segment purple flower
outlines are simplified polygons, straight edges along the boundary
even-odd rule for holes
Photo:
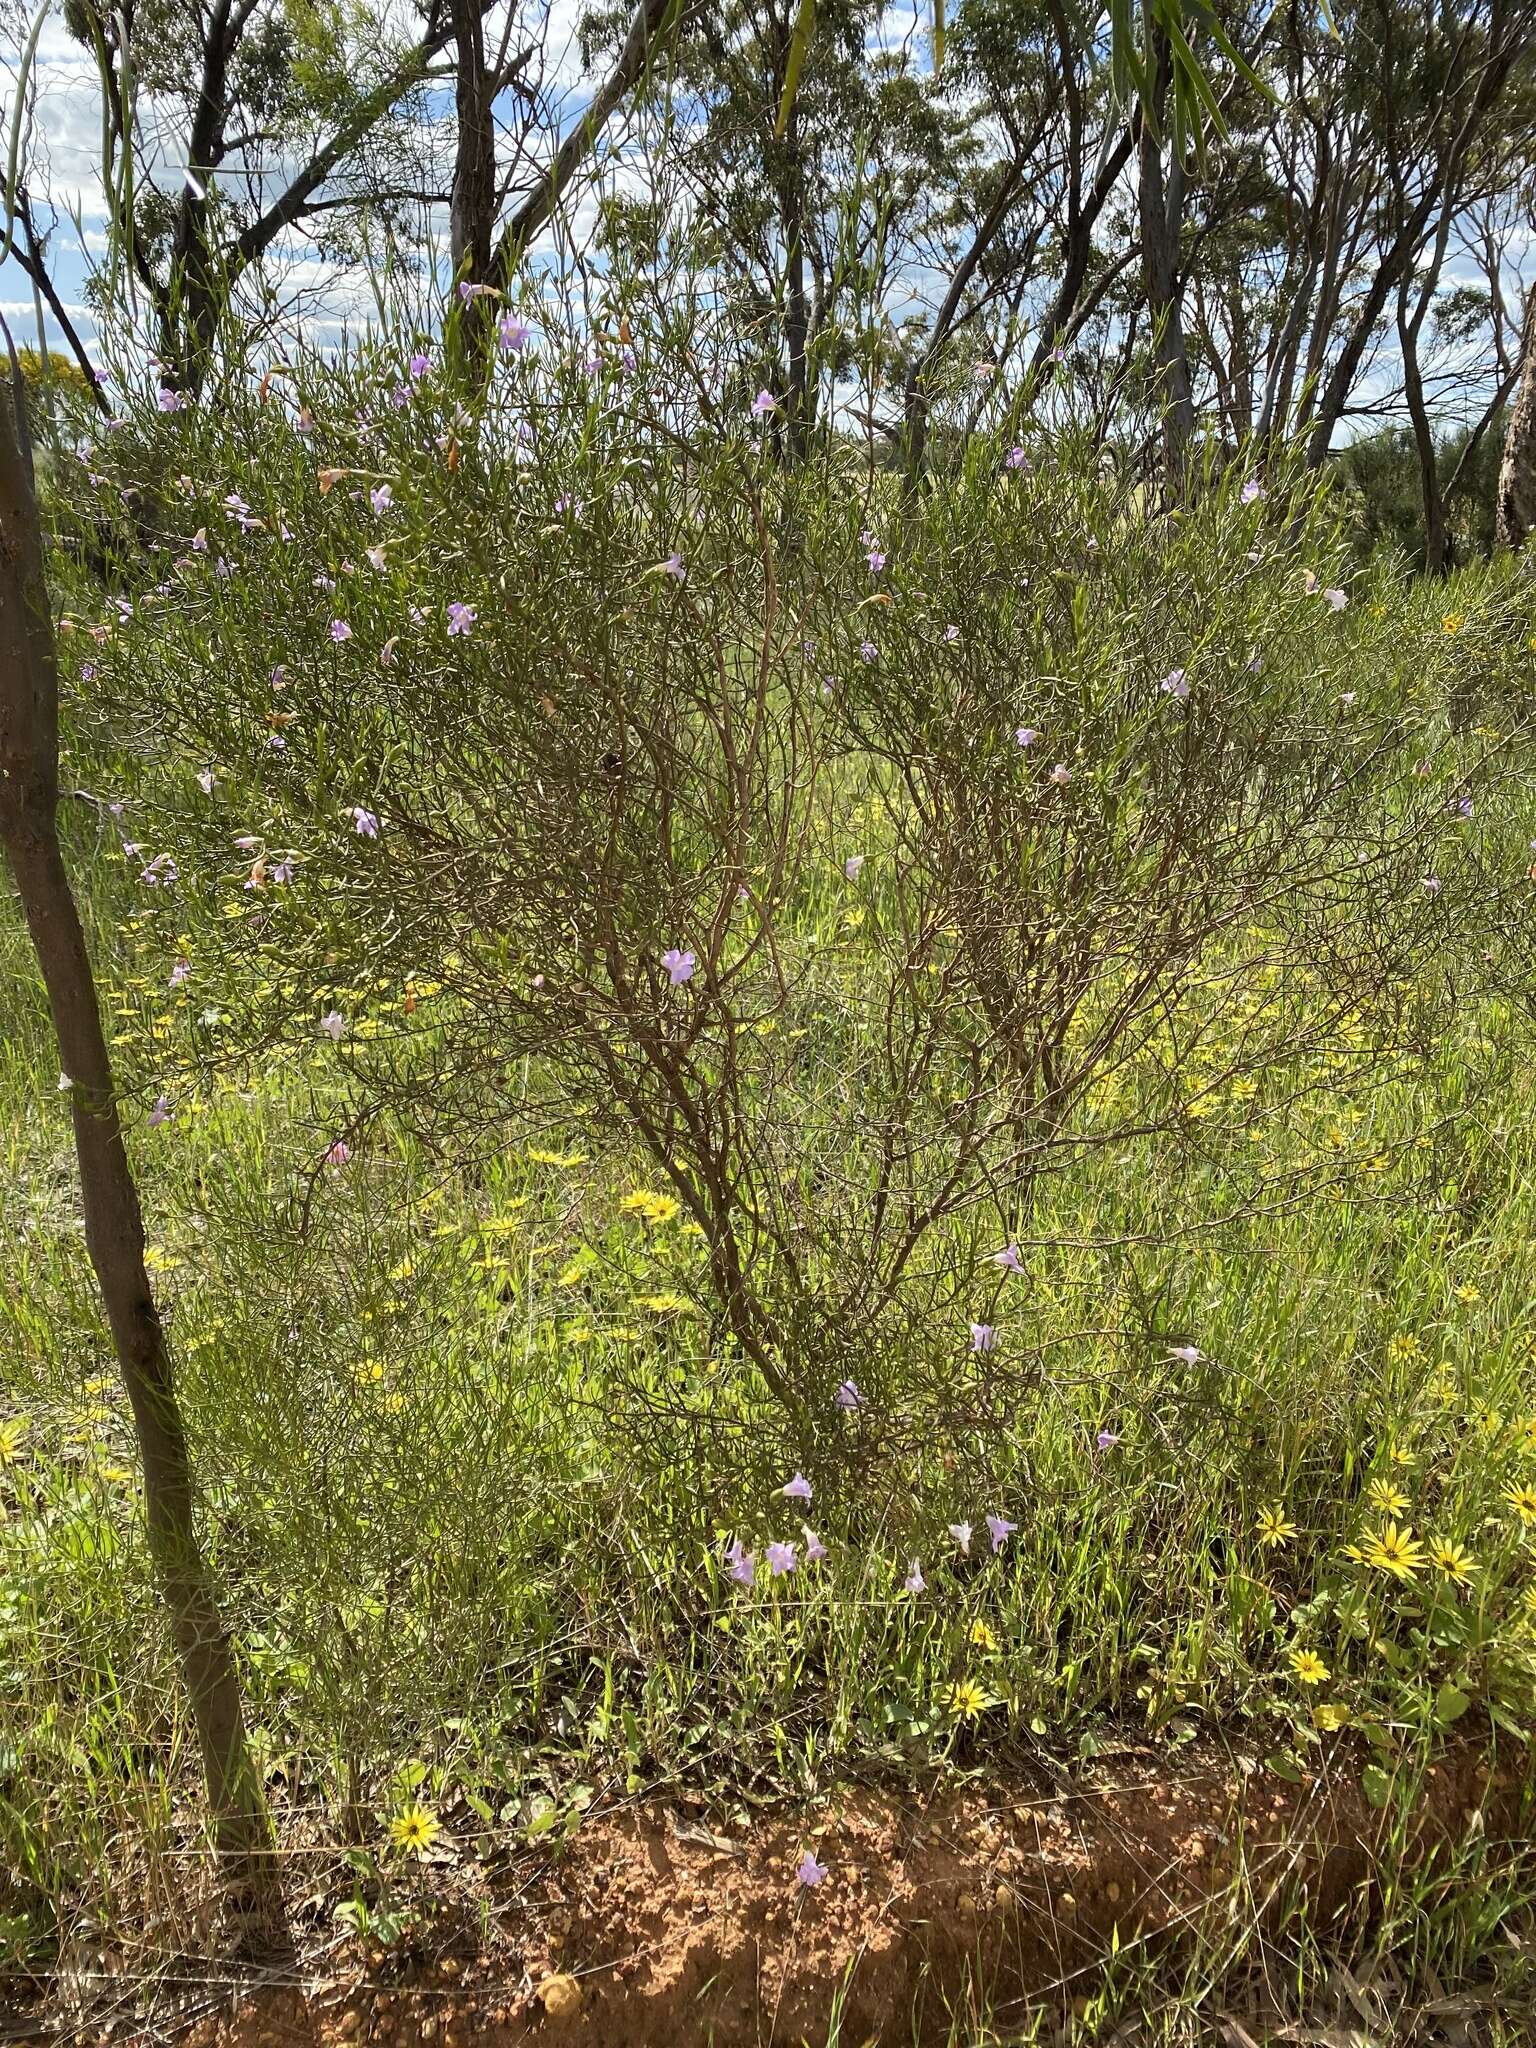
[[[670,575],[679,582],[685,580],[687,572],[683,557],[675,551],[661,564],[662,571]]]
[[[1025,1269],[1016,1243],[1012,1241],[997,1253],[991,1255],[991,1263],[1013,1274],[1022,1275]]]
[[[351,1148],[345,1139],[338,1139],[328,1149],[324,1158],[324,1163],[334,1169],[338,1169],[348,1163],[351,1157]]]
[[[850,881],[857,880],[867,857],[860,854],[850,856],[845,860],[843,870],[846,878]]]
[[[1018,1525],[992,1514],[987,1514],[986,1523],[991,1540],[994,1555],[1001,1551],[1008,1537],[1017,1530]]]
[[[806,1850],[797,1868],[796,1875],[798,1883],[804,1888],[812,1888],[821,1883],[828,1874],[828,1868],[818,1862],[812,1851]]]
[[[285,886],[292,883],[295,871],[292,859],[286,857],[273,863],[270,870],[270,878],[274,884]]]
[[[1449,806],[1450,813],[1464,821],[1472,819],[1474,809],[1473,798],[1469,795],[1464,795],[1452,800]]]
[[[158,390],[157,399],[158,409],[163,413],[172,413],[185,408],[186,400],[182,393],[163,386]]]
[[[320,1019],[319,1028],[330,1037],[333,1043],[338,1043],[345,1034],[348,1028],[346,1019],[333,1008]]]
[[[498,342],[502,351],[511,353],[523,351],[532,330],[514,315],[508,314],[498,324]]]
[[[805,1560],[807,1564],[823,1561],[828,1555],[826,1547],[817,1534],[808,1527],[804,1527],[805,1543]]]
[[[961,636],[960,629],[956,624],[950,624],[945,627],[944,638],[946,643],[952,644],[958,642]]]
[[[877,574],[883,569],[886,561],[886,554],[877,547],[871,547],[867,557],[868,565],[871,572]]]
[[[1190,1366],[1194,1366],[1203,1360],[1205,1355],[1198,1345],[1189,1344],[1170,1348],[1169,1357],[1178,1360]]]
[[[1258,478],[1252,477],[1247,480],[1242,487],[1240,495],[1242,503],[1249,504],[1262,499],[1265,495],[1264,488]]]
[[[1182,701],[1188,699],[1190,688],[1184,668],[1176,668],[1169,673],[1159,685],[1160,691]]]
[[[426,376],[431,367],[431,360],[429,355],[423,352],[417,352],[412,357],[409,364],[409,373],[412,380],[417,381]]]
[[[352,818],[356,835],[377,839],[380,823],[377,813],[364,806],[358,805],[350,807],[346,814]]]
[[[812,1485],[798,1470],[789,1482],[777,1490],[783,1497],[809,1503],[812,1498]]]
[[[1057,763],[1051,770],[1049,779],[1054,785],[1065,786],[1073,780],[1073,772],[1065,763]]]
[[[1107,1451],[1117,1445],[1121,1439],[1119,1433],[1106,1429],[1102,1429],[1097,1434],[1096,1443],[1097,1449],[1101,1452]]]
[[[969,1555],[973,1532],[972,1525],[967,1522],[961,1522],[948,1526],[948,1532],[963,1555]]]
[[[190,977],[192,971],[190,962],[183,958],[177,960],[174,964],[169,978],[168,987],[173,990],[183,985]]]
[[[215,778],[212,770],[204,770],[197,773],[196,780],[205,794],[212,794]]]
[[[1027,457],[1025,449],[1019,445],[1014,445],[1009,450],[1005,458],[1005,467],[1010,470],[1019,470],[1027,467]]]
[[[1346,592],[1339,588],[1325,588],[1323,594],[1331,609],[1336,612],[1340,612],[1347,607],[1348,600]]]
[[[988,1353],[994,1349],[997,1341],[997,1331],[994,1325],[973,1322],[969,1324],[971,1339],[971,1352],[976,1353]]]
[[[1034,744],[1039,737],[1039,730],[1025,726],[1015,728],[1013,737],[1018,746],[1026,749]]]
[[[147,1117],[148,1127],[157,1128],[170,1120],[171,1114],[166,1096],[161,1094]]]
[[[339,644],[348,640],[352,637],[352,628],[345,619],[337,618],[331,621],[329,631],[333,642]]]
[[[852,1378],[846,1378],[839,1384],[834,1398],[837,1407],[847,1413],[856,1410],[864,1404],[864,1397]]]
[[[697,963],[695,954],[691,951],[683,951],[674,946],[661,955],[661,964],[668,973],[671,986],[676,987],[689,981],[695,973]]]
[[[1423,879],[1422,887],[1427,895],[1433,897],[1440,893],[1442,886],[1441,880],[1436,876],[1430,875]]]
[[[393,500],[392,486],[386,482],[370,490],[369,496],[372,509],[375,514],[381,516],[391,508]]]
[[[737,1583],[749,1587],[755,1585],[755,1554],[745,1549],[738,1537],[733,1539],[726,1553],[728,1565],[728,1576]]]
[[[867,639],[860,644],[860,654],[865,663],[871,663],[877,658],[878,649],[875,643]]]
[[[477,618],[476,610],[469,605],[461,602],[453,601],[447,605],[447,630],[449,637],[468,635]]]
[[[770,391],[765,386],[757,394],[752,402],[750,410],[752,415],[759,418],[766,416],[776,410],[778,402]]]
[[[916,1595],[926,1591],[926,1582],[923,1576],[919,1560],[913,1558],[910,1565],[909,1573],[904,1581],[902,1591]]]
[[[797,1546],[792,1542],[772,1542],[767,1546],[766,1555],[772,1578],[794,1572],[797,1560]]]

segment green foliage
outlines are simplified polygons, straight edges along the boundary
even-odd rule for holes
[[[1335,468],[1351,499],[1353,536],[1360,553],[1368,555],[1377,548],[1388,548],[1415,567],[1422,567],[1425,555],[1424,510],[1418,456],[1410,429],[1387,428],[1349,443],[1335,458]],[[1443,485],[1454,475],[1458,486],[1447,507],[1454,560],[1485,558],[1492,552],[1496,484],[1503,438],[1497,419],[1466,458],[1470,429],[1446,434],[1437,444],[1437,465]]]
[[[106,539],[114,584],[65,591],[71,821],[216,1553],[278,1802],[354,1835],[342,1924],[378,1941],[409,1924],[400,1834],[439,1818],[466,1856],[572,1831],[597,1785],[816,1788],[840,1768],[922,1770],[1040,1740],[1089,1753],[1111,1718],[1164,1730],[1217,1716],[1306,1771],[1358,1722],[1389,1795],[1448,1726],[1527,1730],[1532,1694],[1533,1389],[1528,738],[1513,714],[1534,681],[1528,599],[1513,573],[1468,575],[1449,593],[1345,567],[1335,510],[1279,462],[1257,496],[1235,467],[1174,521],[1073,436],[970,446],[918,500],[833,450],[786,472],[745,410],[750,367],[683,297],[652,311],[617,277],[600,347],[549,322],[483,393],[380,349],[166,416],[143,408],[71,471],[55,524]],[[0,1914],[30,1954],[113,1897],[118,1840],[176,1843],[181,1747],[148,1594],[129,1435],[81,1262],[56,1078],[35,999],[0,1048],[0,1142],[21,1230],[0,1278],[9,1367],[0,1439]],[[755,1585],[729,1577],[730,1539],[756,1556]],[[771,1575],[767,1544],[797,1544],[794,1571]],[[1017,1524],[994,1555],[984,1517]]]

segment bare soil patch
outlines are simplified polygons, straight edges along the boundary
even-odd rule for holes
[[[269,1982],[237,1984],[206,1964],[165,1969],[132,2012],[120,1964],[115,2001],[83,1998],[47,2030],[80,2041],[179,2037],[193,2048],[504,2047],[527,2040],[621,2048],[822,2042],[841,1998],[843,2045],[946,2040],[952,2002],[976,1983],[1007,2013],[1046,2003],[1066,2013],[1112,1947],[1165,1945],[1203,1924],[1271,1931],[1286,1914],[1305,1911],[1318,1929],[1365,1908],[1396,1802],[1377,1808],[1362,1793],[1359,1752],[1344,1746],[1298,1784],[1256,1760],[1210,1749],[1185,1752],[1175,1777],[1165,1752],[1127,1748],[1079,1775],[937,1791],[923,1798],[853,1788],[801,1818],[775,1817],[742,1829],[653,1803],[591,1815],[567,1848],[514,1857],[476,1913],[454,1911],[409,1957],[369,1953],[312,1911],[316,1939]],[[1395,1811],[1420,1866],[1480,1832],[1517,1845],[1520,1784],[1470,1744],[1442,1754],[1409,1812]],[[812,1888],[795,1875],[808,1848],[828,1873]]]

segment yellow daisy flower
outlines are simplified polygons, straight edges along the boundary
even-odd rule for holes
[[[432,1811],[417,1803],[411,1803],[390,1821],[390,1836],[393,1846],[401,1851],[421,1857],[430,1850],[441,1831],[440,1823]]]
[[[1404,1512],[1409,1504],[1408,1497],[1398,1488],[1389,1481],[1378,1477],[1372,1481],[1368,1489],[1368,1501],[1373,1510],[1385,1517],[1394,1518]]]
[[[947,1704],[949,1713],[955,1720],[963,1722],[977,1719],[989,1704],[988,1697],[981,1687],[972,1680],[962,1680],[951,1688]]]
[[[1536,1524],[1536,1489],[1528,1484],[1517,1484],[1507,1488],[1503,1499],[1518,1515],[1523,1525],[1528,1527]]]
[[[1469,1582],[1471,1575],[1481,1568],[1462,1545],[1441,1539],[1431,1540],[1429,1551],[1430,1563],[1435,1572],[1454,1583],[1464,1584]]]
[[[1260,1513],[1255,1526],[1261,1545],[1267,1548],[1281,1546],[1290,1540],[1297,1532],[1297,1526],[1289,1521],[1282,1506],[1276,1505],[1263,1509]]]
[[[1309,1650],[1293,1649],[1289,1654],[1289,1661],[1294,1675],[1301,1684],[1310,1686],[1325,1682],[1331,1675],[1329,1668],[1315,1652]]]
[[[1363,1557],[1367,1565],[1405,1582],[1414,1578],[1425,1562],[1423,1545],[1413,1538],[1411,1527],[1389,1519],[1380,1530],[1367,1535],[1363,1545]]]

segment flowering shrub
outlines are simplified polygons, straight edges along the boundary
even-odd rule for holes
[[[160,538],[149,555],[123,552],[124,589],[74,636],[95,710],[134,746],[121,833],[148,903],[165,905],[167,979],[191,974],[217,1020],[203,1048],[216,1063],[259,1047],[324,1048],[344,1073],[352,1107],[326,1158],[387,1118],[457,1152],[493,1151],[559,1121],[639,1146],[703,1245],[683,1297],[793,1422],[804,1458],[837,1443],[835,1389],[850,1379],[914,1425],[926,1402],[1009,1400],[1034,1378],[1008,1327],[1039,1181],[1155,1130],[1193,1159],[1205,1102],[1228,1085],[1306,1092],[1305,1062],[1368,1054],[1360,1020],[1431,1002],[1425,966],[1473,914],[1474,770],[1422,772],[1425,708],[1342,585],[1328,510],[1300,484],[1233,477],[1182,519],[1152,518],[1139,490],[1073,446],[983,447],[915,506],[836,457],[786,472],[767,459],[762,398],[721,417],[718,379],[663,342],[599,348],[526,331],[486,391],[462,387],[429,355],[357,358],[161,418],[149,407],[117,439],[158,480]],[[101,450],[85,458],[85,515],[99,528],[121,477]],[[1220,1208],[1264,1197],[1263,1177],[1228,1168]]]

